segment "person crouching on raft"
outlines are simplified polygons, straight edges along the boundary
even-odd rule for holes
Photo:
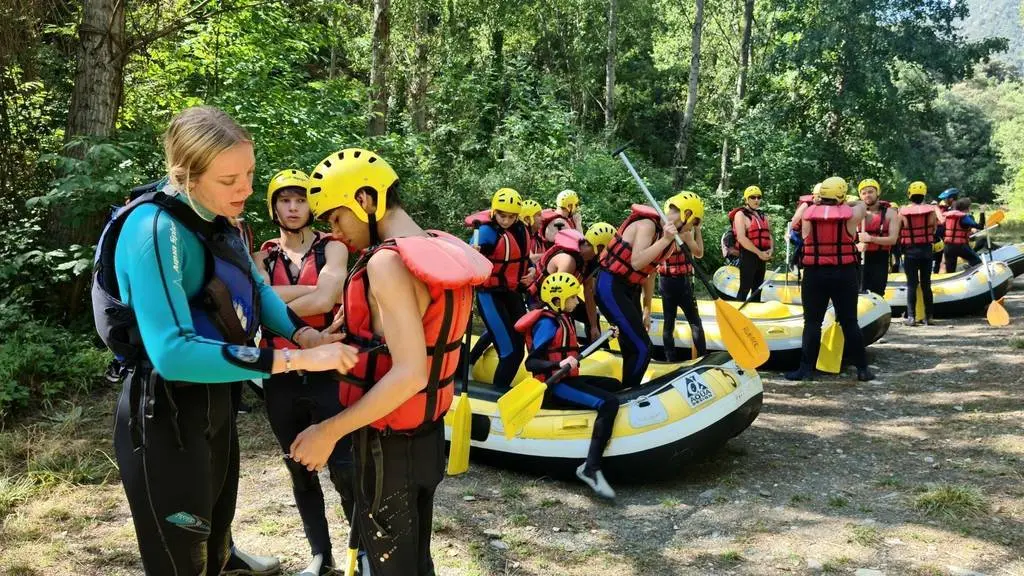
[[[907,315],[905,323],[908,327],[916,324],[915,314],[917,299],[917,289],[920,285],[924,302],[925,316],[923,320],[926,325],[931,325],[933,321],[933,296],[931,285],[933,244],[938,220],[936,208],[925,203],[927,188],[925,182],[915,181],[908,186],[909,203],[900,209],[900,242],[907,285]]]
[[[602,498],[613,499],[616,495],[601,471],[602,456],[610,440],[619,406],[618,396],[614,393],[622,388],[621,383],[613,378],[598,376],[584,376],[579,374],[579,358],[580,350],[571,313],[578,306],[583,287],[572,274],[557,272],[546,277],[539,290],[543,308],[533,310],[517,322],[516,329],[524,334],[529,352],[525,366],[539,381],[545,381],[561,368],[568,365],[570,373],[547,389],[545,396],[584,409],[595,410],[597,414],[586,461],[576,469],[576,476]]]
[[[737,299],[744,302],[752,290],[756,290],[763,282],[766,270],[767,262],[771,259],[773,247],[770,225],[767,217],[761,209],[762,193],[758,186],[748,186],[744,192],[744,206],[733,210],[730,215],[740,253],[740,281]],[[760,290],[752,294],[751,301],[760,301]]]
[[[859,248],[864,254],[864,265],[862,290],[884,296],[888,278],[891,247],[897,243],[899,231],[899,221],[897,211],[891,208],[889,203],[880,199],[881,187],[875,179],[864,179],[858,185],[859,195],[867,210],[859,237]]]
[[[478,309],[488,334],[493,341],[499,357],[492,384],[501,389],[510,388],[525,355],[523,339],[514,329],[515,322],[525,314],[526,310],[522,293],[534,280],[536,271],[529,257],[531,248],[528,229],[519,219],[522,203],[519,193],[511,188],[501,188],[493,195],[490,210],[476,213],[466,218],[466,224],[472,227],[479,227],[478,250],[493,263],[493,272],[477,293]]]
[[[317,329],[329,327],[340,309],[339,305],[347,272],[348,250],[344,243],[312,229],[313,217],[307,201],[308,176],[296,169],[282,170],[271,179],[267,192],[267,205],[270,217],[280,230],[280,237],[264,242],[255,260],[264,279],[288,305],[290,310]],[[267,415],[270,426],[286,456],[296,435],[312,424],[329,418],[341,411],[336,377],[329,373],[279,373],[264,381]],[[324,494],[317,474],[286,457],[284,461],[290,475],[296,505],[313,558],[301,575],[316,576],[332,573],[335,566],[325,510]],[[338,442],[328,461],[331,481],[341,498],[342,509],[347,520],[351,523],[353,500],[353,468],[350,437],[346,436]],[[263,346],[277,350],[294,349],[294,345],[284,338],[270,335],[262,341]]]
[[[581,214],[579,209],[580,199],[578,195],[575,191],[566,189],[560,192],[556,198],[556,211],[558,215],[564,218],[569,227],[582,232],[584,229],[582,225]]]
[[[980,230],[983,226],[974,220],[973,216],[969,213],[972,201],[969,197],[956,199],[952,210],[945,211],[944,247],[945,269],[947,273],[955,273],[959,257],[966,260],[968,266],[975,266],[981,263],[981,259],[970,247],[970,236],[974,230]]]
[[[611,324],[619,329],[618,339],[623,359],[623,385],[628,388],[640,385],[650,360],[652,343],[648,333],[653,293],[653,274],[658,264],[670,255],[678,229],[671,222],[663,223],[656,210],[646,205],[634,204],[630,214],[619,227],[599,261],[600,266],[595,293],[601,313]],[[641,291],[644,300],[641,306]]]
[[[681,360],[674,343],[677,308],[681,308],[690,327],[693,345],[697,358],[707,354],[706,340],[695,297],[693,284],[694,264],[684,251],[678,249],[658,266],[664,318],[662,332],[662,340],[665,357],[668,362],[676,362]],[[703,258],[704,248],[701,225],[704,213],[703,201],[695,193],[683,191],[666,201],[664,209],[669,221],[677,228],[692,257],[698,259]]]
[[[316,217],[329,220],[333,233],[355,250],[365,250],[350,271],[344,294],[346,340],[360,347],[357,363],[341,381],[339,395],[344,411],[301,432],[291,446],[291,457],[309,470],[320,470],[328,461],[338,441],[352,432],[356,473],[354,524],[374,576],[425,576],[435,574],[430,549],[434,493],[444,474],[445,448],[443,417],[451,405],[461,346],[473,303],[473,287],[487,281],[492,263],[463,241],[443,232],[425,231],[401,208],[398,191],[398,176],[382,157],[370,151],[350,148],[337,152],[321,162],[311,174],[308,199]]]
[[[97,331],[109,349],[126,359],[127,372],[115,414],[114,445],[118,467],[131,513],[146,576],[277,573],[277,561],[255,568],[248,555],[238,555],[239,565],[227,566],[239,476],[239,449],[231,384],[250,379],[261,379],[292,370],[345,372],[355,364],[356,350],[333,341],[341,336],[311,329],[262,281],[236,228],[227,219],[240,215],[250,194],[255,161],[251,136],[232,119],[214,107],[187,108],[173,118],[163,139],[168,183],[132,201],[106,226],[98,244],[92,298]],[[259,324],[305,349],[299,350],[262,349],[251,346]]]
[[[823,181],[820,191],[821,203],[804,210],[801,227],[804,244],[802,263],[804,267],[801,297],[804,309],[804,329],[802,339],[802,354],[800,368],[784,375],[788,380],[802,380],[811,376],[815,367],[820,347],[821,327],[829,302],[833,304],[836,319],[843,331],[845,345],[856,367],[858,381],[868,381],[874,378],[868,367],[863,338],[857,319],[857,309],[859,278],[857,242],[858,227],[866,212],[865,204],[858,200],[852,201],[853,206],[844,203],[848,188],[846,181],[839,177],[831,177]]]
[[[535,278],[528,288],[530,301],[541,305],[540,294],[543,281],[551,274],[562,272],[573,275],[583,287],[586,306],[574,307],[571,313],[573,319],[583,324],[585,338],[589,341],[596,339],[600,333],[597,315],[596,303],[593,297],[593,276],[597,269],[597,251],[585,235],[575,229],[567,228],[557,234],[554,246],[545,252],[537,266]]]

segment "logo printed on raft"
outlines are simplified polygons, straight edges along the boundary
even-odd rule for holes
[[[696,375],[690,374],[685,377],[684,383],[686,394],[685,394],[687,402],[691,408],[696,408],[714,398],[714,392]]]

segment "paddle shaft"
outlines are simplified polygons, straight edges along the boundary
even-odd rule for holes
[[[969,238],[974,238],[981,235],[985,234],[993,229],[998,227],[999,223],[989,226],[970,235]],[[990,250],[991,248],[990,237],[988,237],[988,242]]]
[[[863,294],[867,292],[864,285],[865,282],[866,246],[865,244],[864,250],[861,251],[860,281],[860,290]],[[866,231],[866,217],[861,223],[860,232],[862,233]],[[884,213],[881,217],[880,218],[884,217]]]
[[[629,160],[624,151],[628,144],[616,150],[612,155],[619,158],[627,168],[648,200],[649,204],[653,207],[664,222],[668,222],[666,215],[653,196]],[[678,232],[675,236],[676,244],[693,265],[694,271],[713,299],[718,300],[720,296],[708,278],[700,263],[693,258],[688,246],[683,241]]]
[[[759,292],[768,284],[774,279],[773,277],[779,273],[784,266],[780,266],[772,271],[772,276],[764,280],[756,289],[751,291],[747,296],[743,302],[738,309],[741,310],[749,303],[751,302],[753,295]],[[788,240],[787,242],[787,249],[788,247]],[[787,261],[788,263],[788,256]]]
[[[992,303],[997,302],[994,294],[994,290],[991,278],[991,269],[990,265],[992,256],[991,255],[991,237],[987,235],[988,253],[988,259],[983,259],[986,271],[986,277]]]
[[[583,360],[598,349],[602,345],[612,336],[613,330],[607,330],[601,334],[598,338],[584,349],[580,354],[579,360]],[[567,375],[570,371],[570,366],[563,366],[558,370],[549,378],[544,383],[549,386],[559,381]]]

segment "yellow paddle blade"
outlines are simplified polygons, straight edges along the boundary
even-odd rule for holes
[[[917,321],[922,321],[925,317],[925,307],[923,295],[923,291],[919,285],[916,292],[917,295],[915,308],[914,317]]]
[[[462,393],[454,412],[449,455],[447,469],[447,474],[453,476],[467,472],[469,467],[470,435],[472,411],[467,393]]]
[[[992,326],[1007,326],[1010,322],[1010,318],[1008,312],[1002,304],[1002,299],[998,299],[990,303],[987,312],[987,317],[988,323]]]
[[[356,568],[358,555],[358,549],[349,548],[347,554],[347,560],[345,572],[345,576],[354,576]]]
[[[839,323],[834,321],[830,327],[822,334],[821,344],[818,357],[816,363],[816,368],[820,371],[833,374],[837,374],[841,372],[842,365],[843,351],[845,343],[845,338]]]
[[[768,360],[770,352],[764,336],[749,318],[736,308],[730,305],[721,299],[715,299],[716,318],[724,346],[738,365],[743,369],[754,370]]]
[[[498,400],[497,404],[504,431],[505,439],[511,439],[516,435],[520,433],[522,429],[540,410],[546,388],[546,384],[534,378],[527,378],[515,386]]]
[[[987,217],[985,225],[989,227],[999,224],[1004,220],[1006,215],[1003,210],[996,210],[992,215]]]

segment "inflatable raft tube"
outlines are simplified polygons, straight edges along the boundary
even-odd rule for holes
[[[677,475],[693,463],[707,457],[750,426],[760,412],[763,396],[762,381],[756,371],[743,371],[727,353],[713,353],[699,360],[681,364],[653,363],[642,386],[618,393],[620,406],[602,469],[612,483],[644,482]],[[498,360],[492,347],[477,362],[469,388],[469,398],[472,408],[471,456],[473,460],[498,467],[519,470],[542,476],[573,478],[576,469],[586,458],[596,413],[555,403],[547,404],[519,435],[509,440],[505,439],[496,403],[503,391],[490,386],[488,375],[492,375]],[[621,358],[606,351],[599,351],[580,364],[582,373],[612,375],[621,374]],[[454,404],[445,420],[445,438],[450,439]]]
[[[764,335],[770,350],[769,361],[761,368],[778,370],[794,368],[799,364],[802,345],[802,336],[804,323],[802,306],[777,302],[750,302],[742,311]],[[886,334],[890,326],[892,314],[890,306],[880,296],[873,294],[860,295],[858,302],[858,320],[866,345],[874,343]],[[725,348],[715,316],[714,302],[709,300],[698,300],[698,307],[709,351],[724,351]],[[661,298],[654,298],[652,304],[652,319],[649,335],[655,347],[654,357],[663,359],[662,336],[664,319]],[[675,346],[682,353],[687,354],[691,347],[691,330],[680,310],[677,315],[674,331]],[[834,310],[829,306],[822,327],[827,330],[834,322]],[[737,309],[741,302],[726,302]],[[613,349],[617,349],[617,343],[613,342]]]
[[[940,318],[958,317],[978,313],[984,310],[991,300],[989,293],[985,267],[983,264],[953,273],[932,275],[932,289],[935,306],[934,315]],[[765,277],[769,281],[762,291],[761,300],[800,304],[800,284],[795,274],[775,274],[769,271]],[[885,298],[892,309],[893,315],[900,317],[906,312],[906,274],[889,274]],[[714,276],[714,285],[723,295],[734,298],[738,292],[739,278],[739,268],[728,266],[717,269]],[[1013,276],[1009,266],[1004,262],[995,261],[991,264],[993,287],[997,298],[1004,296],[1009,289]]]
[[[1020,276],[1024,271],[1024,243],[1017,243],[1003,246],[995,249],[992,253],[993,260],[997,262],[1004,262],[1009,266],[1014,276]]]

